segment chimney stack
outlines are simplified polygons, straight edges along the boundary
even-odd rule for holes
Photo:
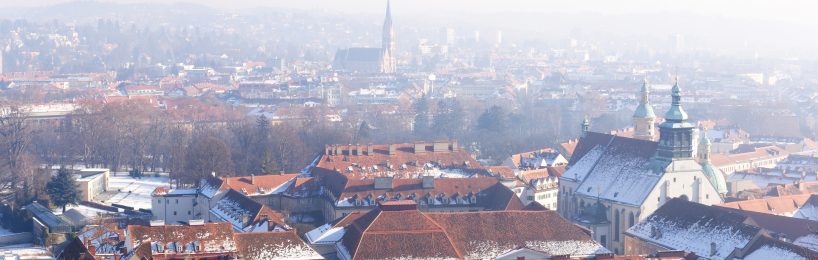
[[[440,152],[444,152],[448,150],[449,150],[449,145],[448,141],[435,141],[433,144],[433,152],[437,153]]]
[[[375,177],[374,180],[374,188],[377,189],[391,189],[392,187],[393,177]]]
[[[422,176],[422,188],[427,189],[431,189],[435,187],[434,178],[434,176]]]
[[[363,155],[363,146],[359,145],[361,144],[356,144],[357,151],[356,155]]]
[[[323,154],[328,155],[330,154],[330,147],[329,145],[325,145],[325,153]]]
[[[458,142],[457,140],[453,140],[451,144],[452,150],[453,151],[458,151],[459,147],[458,146]]]
[[[369,143],[371,144],[368,144],[367,149],[367,155],[371,155],[370,156],[373,154],[374,150],[373,144]]]
[[[394,155],[396,154],[396,150],[397,148],[395,144],[389,144],[388,149],[389,149],[388,153],[390,154],[388,155]]]
[[[353,146],[352,144],[348,144],[347,151],[348,149],[348,154],[349,156],[353,155]]]
[[[427,152],[426,151],[426,147],[425,143],[415,143],[414,148],[414,153],[418,154]]]
[[[256,175],[252,174],[250,176],[250,184],[255,184],[255,176]]]

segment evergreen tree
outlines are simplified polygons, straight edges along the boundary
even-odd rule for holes
[[[368,140],[370,137],[370,131],[371,127],[369,125],[366,121],[362,121],[358,130],[357,134],[357,138],[356,142],[362,140]]]
[[[429,126],[429,106],[427,97],[425,95],[417,100],[414,106],[415,112],[414,133],[419,136],[424,136],[427,134]]]
[[[50,197],[53,204],[62,208],[62,212],[65,212],[65,209],[68,204],[76,205],[79,199],[79,193],[77,189],[77,185],[73,177],[66,168],[61,168],[56,175],[46,184],[46,190]]]
[[[433,121],[432,128],[434,132],[447,138],[456,138],[461,135],[465,121],[465,117],[463,109],[459,101],[455,99],[449,100],[441,100],[438,104],[438,112]]]
[[[505,111],[502,107],[497,106],[493,106],[481,114],[478,119],[477,129],[487,130],[493,132],[502,132],[507,129],[508,117]]]

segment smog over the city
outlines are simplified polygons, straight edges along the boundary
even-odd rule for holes
[[[818,259],[818,17],[818,2],[797,0],[768,1],[698,0],[685,1],[519,0],[277,0],[193,1],[127,0],[0,0],[0,259],[518,259]]]

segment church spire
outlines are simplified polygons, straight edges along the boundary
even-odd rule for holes
[[[694,157],[693,150],[693,130],[695,126],[687,121],[688,117],[681,104],[681,89],[679,85],[678,78],[677,78],[672,90],[672,103],[670,108],[665,114],[665,122],[659,125],[660,131],[660,137],[659,146],[657,150],[657,155],[664,160],[691,159]]]
[[[650,86],[646,78],[643,82],[641,90],[641,97],[640,102],[635,111],[633,116],[634,134],[634,138],[653,141],[655,137],[654,125],[656,117],[649,100]]]
[[[385,18],[383,26],[382,39],[382,57],[381,72],[388,74],[396,73],[396,61],[395,57],[396,47],[396,39],[395,41],[396,34],[394,30],[392,22],[391,7],[391,1],[387,0],[387,4]]]
[[[665,117],[666,120],[674,122],[683,122],[688,119],[688,115],[684,110],[681,104],[681,89],[678,82],[678,76],[675,80],[675,83],[672,89],[672,101],[671,108],[666,112]]]

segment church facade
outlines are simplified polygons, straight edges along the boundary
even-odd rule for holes
[[[707,168],[698,162],[694,147],[696,136],[695,125],[689,122],[681,103],[681,90],[677,81],[672,90],[672,106],[664,115],[665,121],[658,126],[659,134],[657,142],[654,128],[655,116],[648,100],[649,85],[646,81],[642,87],[642,98],[633,118],[636,131],[634,138],[592,132],[588,131],[587,119],[583,124],[583,133],[566,170],[560,179],[558,211],[565,218],[592,231],[594,239],[616,253],[625,253],[624,231],[648,216],[670,199],[679,197],[706,205],[722,203],[722,197],[707,175]]]
[[[334,59],[333,66],[335,69],[364,74],[375,74],[379,73],[386,74],[395,74],[397,65],[395,54],[396,52],[396,34],[392,23],[391,10],[391,4],[387,0],[387,5],[385,18],[383,26],[381,48],[362,48],[358,47],[343,49],[337,51]]]

